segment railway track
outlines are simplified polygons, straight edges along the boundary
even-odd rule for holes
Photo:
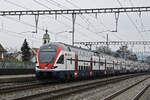
[[[140,98],[150,86],[150,84],[146,86],[140,91],[139,92],[133,99],[134,100],[139,100]]]
[[[144,92],[145,92],[148,87],[150,87],[150,82],[149,84],[150,80],[150,77],[148,77],[136,83],[122,89],[102,99],[103,100],[139,100],[139,99]]]
[[[136,75],[138,74],[134,75],[136,74],[132,75],[128,76],[130,75],[121,76],[116,78],[112,78],[107,80],[102,80],[94,82],[82,84],[83,85],[77,85],[63,88],[59,89],[51,90],[45,92],[39,93],[33,95],[25,96],[18,98],[14,99],[17,100],[48,100],[59,99],[69,95],[69,94],[73,94],[83,92],[87,90],[91,90],[89,89],[100,87],[111,83],[115,83],[120,81],[134,77],[138,76]]]
[[[49,85],[48,83],[40,82],[29,82],[31,83],[27,82],[29,83],[25,83],[14,86],[10,86],[2,88],[0,88],[0,94],[10,93],[13,92],[22,91],[23,90],[36,88]]]

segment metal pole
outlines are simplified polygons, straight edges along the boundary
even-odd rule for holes
[[[119,13],[115,13],[115,18],[116,24],[116,28],[114,32],[117,32],[118,28],[118,23],[119,17]]]
[[[109,46],[108,41],[108,33],[107,36],[106,40],[107,50]]]
[[[74,36],[75,28],[75,24],[76,14],[73,13],[72,16],[72,23],[73,21],[72,25],[73,23],[72,28],[72,44],[74,47]]]
[[[39,15],[35,15],[35,20],[36,28],[35,32],[37,33],[38,31],[38,27]]]

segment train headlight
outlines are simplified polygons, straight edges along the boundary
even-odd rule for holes
[[[40,66],[35,66],[38,68],[40,68]]]

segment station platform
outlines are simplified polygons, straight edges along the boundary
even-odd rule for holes
[[[19,82],[26,81],[35,80],[36,78],[35,79],[35,74],[25,74],[27,75],[23,74],[25,75],[0,75],[0,83],[9,82]]]
[[[28,74],[26,75],[0,75],[0,80],[3,79],[7,79],[18,78],[22,78],[35,77],[35,74]]]

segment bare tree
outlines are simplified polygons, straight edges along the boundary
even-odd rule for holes
[[[101,47],[97,47],[96,50],[98,53],[104,53],[110,55],[112,54],[112,52],[110,48],[106,46],[99,46]]]

